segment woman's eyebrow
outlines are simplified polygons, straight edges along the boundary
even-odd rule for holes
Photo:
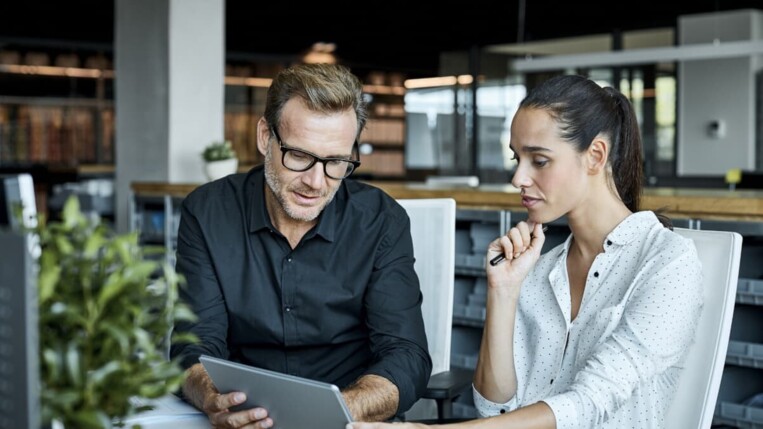
[[[540,146],[523,146],[521,152],[527,153],[542,152],[552,152],[552,150],[548,148]],[[516,153],[517,151],[514,147],[510,146],[509,145],[509,149]]]

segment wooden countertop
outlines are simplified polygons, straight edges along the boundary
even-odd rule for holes
[[[641,203],[642,209],[649,210],[665,209],[666,215],[677,218],[694,218],[726,220],[763,221],[763,191],[753,190],[740,190],[732,191],[717,189],[679,188],[645,188]],[[476,188],[466,187],[429,186],[422,183],[392,182],[374,182],[369,183],[382,189],[395,198],[454,198],[459,208],[482,209],[495,209],[524,211],[518,191],[510,185],[482,185]],[[174,184],[151,182],[136,182],[131,185],[133,193],[139,196],[169,196],[183,198],[200,184]]]

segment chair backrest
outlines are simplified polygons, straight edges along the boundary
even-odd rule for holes
[[[456,205],[454,199],[444,198],[434,199],[400,199],[396,200],[405,208],[411,222],[411,231],[416,261],[414,267],[420,282],[423,297],[422,310],[429,350],[433,363],[433,374],[450,369],[451,335],[454,286],[455,244],[455,219]]]
[[[734,232],[703,230],[694,230],[675,228],[675,232],[694,241],[702,265],[704,300],[703,310],[697,327],[695,341],[691,347],[680,379],[677,394],[668,412],[665,428],[693,428],[706,429],[711,427],[722,376],[729,340],[735,301],[741,254],[742,236]]]

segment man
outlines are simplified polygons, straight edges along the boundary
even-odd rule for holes
[[[357,166],[357,139],[366,123],[367,113],[359,80],[341,65],[298,65],[281,72],[268,90],[265,113],[257,125],[257,144],[266,161],[246,174],[232,175],[197,188],[182,203],[177,252],[177,269],[188,281],[180,297],[189,303],[199,318],[195,324],[177,326],[178,331],[191,331],[201,339],[200,344],[172,346],[172,357],[179,358],[189,374],[182,391],[187,400],[206,413],[215,427],[271,427],[273,422],[262,408],[230,413],[227,409],[246,400],[241,392],[217,392],[197,359],[201,353],[339,385],[355,420],[386,420],[407,410],[426,388],[432,364],[428,353],[421,312],[422,297],[414,267],[410,222],[403,208],[379,189],[346,178]]]

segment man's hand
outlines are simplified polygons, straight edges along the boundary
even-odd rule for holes
[[[247,396],[241,392],[233,392],[222,394],[218,392],[202,364],[198,363],[187,370],[187,377],[183,386],[183,394],[190,403],[207,415],[213,427],[217,429],[265,429],[273,426],[273,421],[268,416],[267,410],[260,407],[239,411],[230,411],[229,408],[245,402]]]
[[[218,429],[265,429],[273,426],[273,421],[268,416],[267,410],[261,407],[240,411],[230,411],[229,408],[242,403],[246,400],[246,394],[239,392],[233,392],[226,394],[215,393],[208,395],[203,404],[202,411],[208,416],[213,428]]]

